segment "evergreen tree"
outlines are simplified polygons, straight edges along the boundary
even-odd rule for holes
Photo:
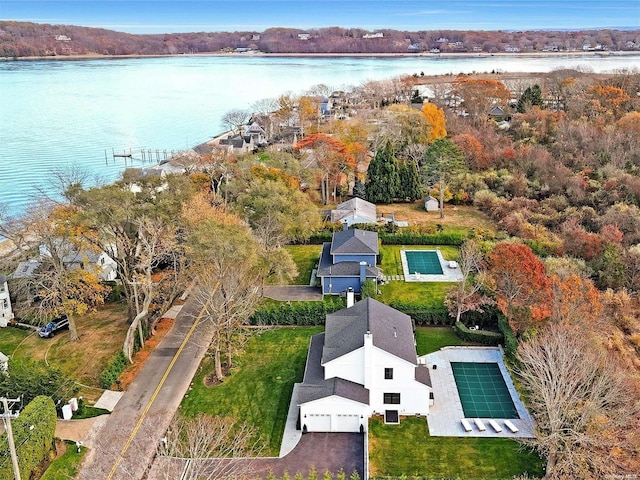
[[[365,187],[366,198],[369,202],[376,203],[390,203],[398,196],[400,189],[400,179],[398,170],[398,166],[390,141],[382,148],[378,149],[374,158],[369,165]]]
[[[354,183],[353,192],[353,196],[358,198],[365,199],[366,199],[366,194],[365,185],[360,179],[356,178]]]
[[[399,197],[407,199],[412,202],[423,197],[423,191],[421,182],[416,165],[414,162],[407,160],[403,160],[399,165],[400,189]]]
[[[424,159],[422,163],[421,172],[425,184],[433,186],[438,185],[439,192],[440,212],[440,218],[444,218],[444,193],[451,178],[455,175],[464,171],[465,167],[464,162],[464,154],[447,138],[442,138],[433,142],[426,151]]]
[[[542,91],[539,85],[536,84],[531,87],[528,87],[523,93],[519,99],[517,105],[517,113],[524,113],[533,106],[539,106],[541,109],[543,106]]]

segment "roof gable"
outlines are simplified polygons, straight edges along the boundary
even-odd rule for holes
[[[378,233],[355,229],[337,231],[333,235],[331,245],[331,254],[378,254]]]
[[[340,357],[364,346],[364,336],[368,330],[372,334],[374,346],[395,356],[413,364],[417,365],[417,356],[413,331],[413,323],[409,316],[371,298],[368,298],[357,303],[352,307],[340,310],[332,314],[328,314],[326,318],[325,339],[322,357],[323,364]]]

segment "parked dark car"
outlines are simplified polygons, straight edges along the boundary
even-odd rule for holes
[[[39,336],[42,338],[49,338],[54,337],[56,333],[60,331],[69,327],[69,321],[66,316],[62,317],[50,322],[39,330]]]

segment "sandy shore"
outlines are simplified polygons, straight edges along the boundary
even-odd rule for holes
[[[568,56],[576,57],[613,56],[640,56],[640,51],[617,51],[613,52],[607,51],[597,52],[567,51],[565,52],[539,52],[507,53],[503,52],[493,53],[480,52],[442,53],[432,53],[428,52],[416,53],[269,53],[257,52],[237,53],[215,52],[188,54],[120,55],[105,55],[93,54],[61,56],[48,56],[0,57],[0,61],[28,61],[51,60],[67,61],[78,60],[115,59],[154,58],[169,57],[276,57],[323,58],[368,58],[386,58],[420,57],[431,58],[463,58],[496,57],[534,58],[541,57],[564,57]]]

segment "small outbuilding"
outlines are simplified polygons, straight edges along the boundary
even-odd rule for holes
[[[426,211],[438,211],[439,209],[439,201],[435,198],[431,196],[429,196],[425,199],[424,203],[424,207]]]

